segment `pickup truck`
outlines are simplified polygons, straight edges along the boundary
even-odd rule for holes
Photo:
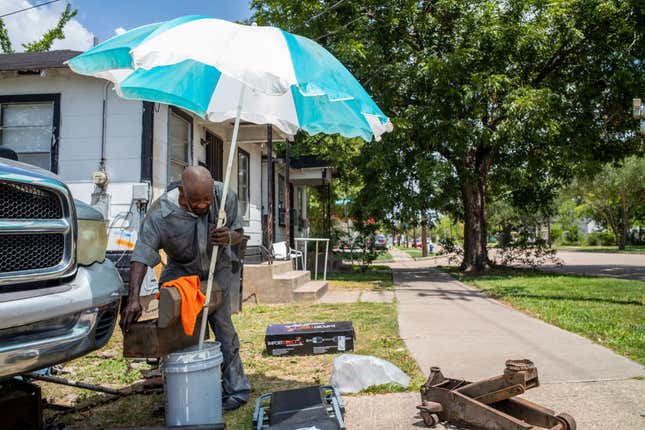
[[[101,213],[79,201],[75,201],[66,185],[54,174],[36,167],[0,157],[0,380],[70,360],[102,347],[107,343],[113,332],[123,291],[122,281],[113,264],[105,258],[106,246],[106,223]]]

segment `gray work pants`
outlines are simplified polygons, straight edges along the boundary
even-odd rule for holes
[[[215,312],[209,315],[208,319],[217,341],[221,343],[221,348],[223,355],[222,380],[223,395],[224,399],[231,397],[237,400],[244,402],[248,401],[251,387],[249,382],[244,373],[243,367],[239,352],[240,346],[239,339],[231,318],[230,291],[231,278],[232,274],[230,268],[225,268],[215,272],[214,279],[222,289],[222,304]]]

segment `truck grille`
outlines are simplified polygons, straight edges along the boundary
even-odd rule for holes
[[[63,217],[62,206],[59,198],[54,192],[27,184],[16,183],[0,182],[0,218],[11,219],[59,219]]]
[[[15,235],[10,238],[4,238],[0,243],[0,272],[6,272],[23,271],[44,268],[53,267],[61,263],[64,257],[65,248],[64,237],[62,234],[25,234],[23,235]]]
[[[75,273],[75,231],[76,223],[73,203],[67,189],[56,180],[45,180],[35,183],[11,179],[0,179],[0,285],[29,283],[57,279]]]

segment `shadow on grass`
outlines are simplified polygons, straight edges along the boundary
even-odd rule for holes
[[[122,397],[117,397],[101,394],[92,394],[81,401],[71,412],[55,412],[48,410],[46,414],[48,424],[55,426],[63,425],[65,429],[73,430],[78,429],[102,429],[109,428],[113,429],[152,426],[163,426],[165,421],[164,410],[165,399],[163,394],[138,394]],[[303,388],[316,385],[326,385],[327,381],[314,380],[310,381],[293,380],[271,377],[264,374],[248,374],[252,387],[249,402],[237,410],[224,413],[223,419],[229,430],[252,429],[252,416],[257,398],[262,394],[285,390]],[[376,387],[368,392],[372,393],[402,391],[401,387],[388,386]]]

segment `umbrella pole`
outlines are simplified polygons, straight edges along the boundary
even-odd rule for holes
[[[241,113],[245,89],[245,84],[242,84],[240,92],[231,145],[224,179],[223,190],[219,207],[217,223],[218,228],[224,226],[226,222],[225,202],[226,203],[233,161],[236,152],[239,127]],[[214,245],[210,263],[205,302],[203,307],[199,340],[199,349],[202,349],[207,326],[208,312],[212,290],[213,278],[219,250],[219,245]]]

